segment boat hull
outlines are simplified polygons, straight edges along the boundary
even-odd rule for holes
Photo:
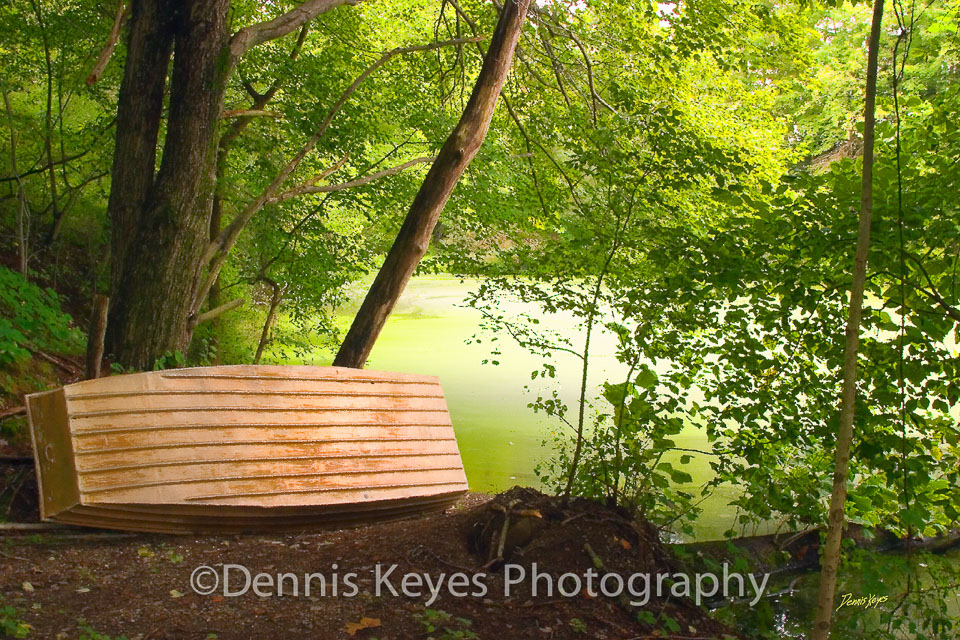
[[[27,397],[27,408],[36,461],[42,518],[86,526],[170,533],[223,533],[340,527],[411,516],[448,507],[467,491],[465,475],[439,380],[434,377],[331,367],[230,366],[173,370],[100,378]]]

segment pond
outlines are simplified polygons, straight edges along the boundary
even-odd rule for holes
[[[542,362],[505,336],[496,343],[499,365],[485,364],[493,346],[484,335],[479,343],[470,341],[480,329],[481,313],[464,306],[463,300],[477,283],[442,274],[412,278],[376,344],[366,367],[373,369],[434,375],[441,379],[471,490],[495,493],[515,485],[540,486],[534,468],[551,457],[554,432],[561,426],[526,406],[535,399],[538,391],[550,393],[547,381],[531,381],[531,374]],[[695,526],[695,537],[701,540],[721,538],[737,516],[728,503],[734,495],[732,489],[720,490],[701,505],[705,509]],[[592,388],[599,388],[603,380],[621,380],[626,370],[615,359],[615,336],[600,331],[592,340],[589,381]],[[551,380],[568,406],[576,406],[581,376],[579,360],[568,354],[557,354],[557,379]],[[581,336],[581,325],[574,317],[559,315],[542,316],[544,325],[568,336]],[[696,456],[682,468],[693,476],[693,489],[710,479],[712,472],[706,457]],[[706,446],[706,436],[693,426],[674,438],[678,447],[695,448]],[[342,310],[340,319],[346,329],[360,300]],[[315,364],[330,364],[332,354],[320,354],[302,361]],[[679,465],[679,453],[665,460]]]

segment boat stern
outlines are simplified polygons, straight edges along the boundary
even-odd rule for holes
[[[64,389],[31,394],[26,397],[27,416],[33,445],[38,487],[41,519],[56,519],[57,515],[75,507],[81,502],[76,469],[72,437]]]

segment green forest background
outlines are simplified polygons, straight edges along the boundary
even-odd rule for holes
[[[620,505],[673,533],[689,532],[703,498],[719,486],[735,486],[738,524],[772,522],[797,530],[826,523],[831,485],[845,322],[859,207],[863,98],[870,5],[772,2],[761,0],[696,0],[678,3],[588,1],[538,3],[527,23],[486,140],[447,204],[419,272],[453,274],[477,283],[465,303],[483,315],[486,340],[514,341],[541,360],[531,379],[556,377],[558,353],[569,353],[587,370],[591,343],[546,329],[542,315],[565,314],[617,336],[617,359],[628,373],[569,402],[545,392],[530,404],[557,426],[558,454],[541,469],[544,485]],[[492,33],[498,13],[489,1],[364,2],[329,12],[300,29],[248,51],[229,80],[222,118],[215,201],[225,226],[257,198],[323,122],[346,89],[387,51],[436,42],[456,43],[392,55],[343,104],[312,151],[245,228],[223,267],[207,308],[238,300],[238,306],[197,327],[188,349],[155,355],[153,368],[219,363],[294,362],[321,351],[332,356],[344,335],[341,316],[377,271],[438,148],[459,119],[482,62],[483,42],[465,40]],[[860,347],[858,400],[847,509],[849,522],[906,537],[947,535],[960,521],[960,289],[960,3],[893,1],[887,6],[880,46],[874,217]],[[0,127],[0,379],[7,407],[64,375],[62,358],[82,354],[92,299],[111,288],[109,199],[118,95],[126,56],[123,36],[99,79],[87,82],[122,6],[88,0],[11,0],[0,7],[0,85],[4,106]],[[883,621],[890,637],[949,637],[957,613],[923,590]],[[282,13],[293,3],[233,0],[228,17],[232,31]],[[708,449],[684,451],[672,438],[691,423],[707,435]],[[708,461],[714,478],[693,492],[683,465],[694,458]],[[586,433],[582,459],[571,478],[571,430]],[[23,423],[11,419],[0,434],[13,442],[24,435]],[[538,314],[506,312],[512,300],[534,306]],[[682,454],[678,466],[662,460],[667,451]],[[131,367],[107,354],[117,373]],[[146,245],[132,259],[152,259]]]

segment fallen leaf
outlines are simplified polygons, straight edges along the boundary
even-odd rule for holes
[[[22,583],[22,589],[27,592],[34,592],[34,588],[32,584],[26,581]]]
[[[352,637],[359,631],[364,629],[380,627],[381,626],[381,622],[379,618],[374,618],[364,617],[358,622],[346,624],[345,629],[348,635]]]
[[[631,543],[628,540],[624,539],[620,539],[620,542],[622,546],[625,550],[630,550],[632,547]]]
[[[172,598],[179,598],[183,597],[183,593],[175,589],[174,589],[169,592]]]
[[[85,587],[81,587],[76,590],[76,593],[86,593],[90,592],[90,588]]]

